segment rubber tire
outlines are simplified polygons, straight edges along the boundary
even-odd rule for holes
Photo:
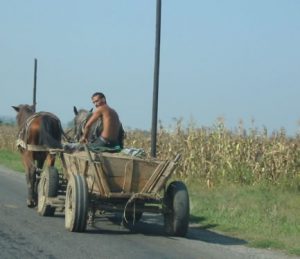
[[[66,193],[65,208],[65,228],[72,232],[83,232],[86,230],[88,213],[88,189],[86,181],[83,175],[72,175],[69,180],[67,187]]]
[[[48,187],[47,185],[48,190],[47,191],[48,197],[56,197],[58,192],[59,184],[59,174],[57,168],[56,169],[53,165],[52,167],[48,167],[46,171],[47,172],[46,177],[48,181]]]
[[[164,200],[164,204],[166,207],[166,211],[164,214],[164,223],[165,231],[167,235],[184,237],[187,234],[189,221],[189,210],[190,212],[189,203],[189,195],[186,186],[183,182],[179,181],[175,181],[170,183],[165,194]]]
[[[44,216],[53,216],[55,212],[55,207],[46,204],[46,201],[48,197],[55,197],[57,196],[59,181],[59,177],[58,170],[54,167],[48,167],[44,172],[43,170],[42,175],[38,185],[38,204],[37,211],[39,215]]]

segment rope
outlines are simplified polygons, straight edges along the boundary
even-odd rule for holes
[[[128,222],[128,221],[126,217],[126,214],[127,206],[131,203],[136,199],[137,199],[137,196],[141,194],[140,193],[136,193],[134,194],[133,194],[127,202],[124,208],[123,217],[123,218],[127,224]],[[135,202],[134,201],[134,205],[133,209],[134,208],[133,224],[135,223]]]

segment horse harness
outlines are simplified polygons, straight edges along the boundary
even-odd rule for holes
[[[56,149],[50,148],[46,146],[27,144],[28,135],[28,131],[29,127],[35,118],[45,115],[49,116],[55,119],[59,122],[59,125],[64,136],[64,131],[63,131],[61,126],[60,121],[54,114],[47,112],[39,112],[34,114],[27,118],[27,119],[24,126],[20,129],[16,143],[17,148],[20,150],[24,149],[29,151],[46,152],[55,153],[59,151],[63,151],[63,149],[59,149],[59,148]]]

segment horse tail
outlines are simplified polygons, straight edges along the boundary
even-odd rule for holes
[[[62,128],[60,121],[57,117],[46,115],[41,117],[41,121],[39,139],[40,145],[44,145],[50,148],[62,148],[62,143],[61,143],[63,131]]]
[[[118,141],[121,148],[122,150],[124,147],[124,142],[125,136],[125,132],[123,127],[121,123],[118,136]]]

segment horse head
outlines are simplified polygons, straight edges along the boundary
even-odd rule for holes
[[[33,105],[22,104],[17,106],[12,106],[12,107],[17,113],[16,118],[19,129],[20,128],[24,126],[28,118],[35,113],[35,110]]]
[[[80,109],[78,110],[75,105],[73,108],[73,110],[75,115],[74,120],[74,135],[75,141],[79,141],[83,134],[84,127],[87,121],[91,115],[93,109],[90,109],[89,111],[85,109]],[[99,120],[93,124],[88,137],[88,141],[90,142],[99,136],[100,131],[101,133],[102,127],[102,122],[99,118]]]

